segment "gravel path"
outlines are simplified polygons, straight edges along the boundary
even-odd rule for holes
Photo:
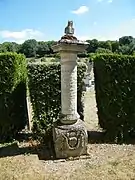
[[[91,90],[85,93],[84,100],[84,118],[86,119],[84,119],[86,126],[88,130],[97,130],[99,128],[98,125],[98,119],[97,112],[96,103],[95,96],[95,92],[92,88]]]

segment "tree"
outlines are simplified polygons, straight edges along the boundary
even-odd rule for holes
[[[43,41],[39,41],[38,43],[37,50],[37,55],[40,57],[42,57],[49,52],[50,49],[49,48],[47,43]]]
[[[22,44],[19,52],[24,54],[25,56],[29,58],[32,57],[36,57],[37,47],[38,49],[38,44],[36,40],[34,39],[31,39],[27,40]]]
[[[0,52],[18,52],[19,48],[19,44],[18,44],[14,42],[5,42],[1,44],[0,47]]]
[[[119,41],[111,41],[112,52],[118,52],[119,48]]]
[[[99,47],[96,51],[96,53],[112,53],[112,51],[108,49],[102,48]]]
[[[2,45],[4,44],[0,44],[0,53],[7,52],[7,50],[5,46]]]
[[[92,40],[87,40],[87,41],[89,44],[87,50],[88,53],[95,53],[95,52],[99,45],[98,40],[94,39]]]
[[[133,55],[135,51],[135,38],[129,45],[130,50],[130,54]]]
[[[48,41],[47,44],[49,49],[48,54],[53,54],[54,53],[52,47],[55,43],[56,45],[56,42],[54,41]]]
[[[121,38],[120,37],[120,41],[119,52],[122,54],[129,55],[133,55],[133,54],[135,50],[135,39],[131,36],[125,36]]]
[[[98,47],[106,49],[109,49],[111,52],[112,50],[111,42],[109,41],[99,41],[98,43]]]
[[[131,36],[124,36],[120,38],[119,39],[119,44],[122,45],[128,45],[135,39]]]

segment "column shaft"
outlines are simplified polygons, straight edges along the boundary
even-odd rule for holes
[[[76,53],[70,52],[62,52],[61,55],[61,100],[62,110],[62,114],[67,116],[67,118],[65,120],[72,121],[76,120],[80,117],[79,116],[77,112],[77,57]],[[64,119],[62,120],[64,121]]]

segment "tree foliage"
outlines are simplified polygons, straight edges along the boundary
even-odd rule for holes
[[[53,41],[37,41],[34,39],[30,39],[21,44],[18,44],[14,42],[5,42],[1,44],[0,45],[0,52],[15,52],[24,54],[27,58],[36,57],[42,57],[46,56],[48,57],[57,56],[57,54],[53,52],[52,45],[53,45],[57,42]],[[97,39],[87,40],[87,41],[89,44],[87,48],[86,53],[79,54],[78,57],[88,57],[90,53],[93,53],[101,51],[105,52],[106,51],[107,53],[110,52],[114,53],[127,55],[131,55],[135,54],[135,38],[134,38],[131,36],[124,36],[120,38],[118,39],[120,40],[112,41],[109,40],[105,41],[98,41]]]
[[[102,48],[98,47],[100,48],[96,48],[98,49],[94,52],[99,53],[112,53],[112,51],[108,49]]]

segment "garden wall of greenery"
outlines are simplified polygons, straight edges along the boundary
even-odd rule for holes
[[[27,122],[26,111],[26,83],[27,75],[26,60],[24,56],[20,54],[14,53],[0,53],[0,142],[3,141],[9,140],[14,138],[18,132],[24,128]]]
[[[95,81],[96,99],[98,111],[99,125],[105,130],[106,130],[108,138],[118,141],[127,141],[135,132],[135,56],[131,56],[112,54],[98,54],[95,56],[93,56],[94,64]]]

